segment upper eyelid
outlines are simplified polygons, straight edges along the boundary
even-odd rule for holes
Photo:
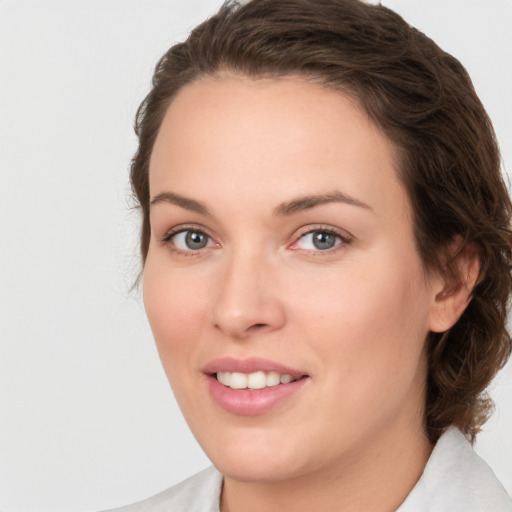
[[[183,232],[190,231],[201,233],[207,236],[212,239],[214,238],[209,231],[205,228],[201,226],[192,224],[180,224],[169,229],[164,232],[163,236],[159,237],[163,241],[168,240],[175,235]]]
[[[353,240],[355,237],[349,232],[343,229],[328,225],[322,224],[316,225],[308,225],[301,228],[297,230],[298,234],[295,239],[296,240],[301,237],[307,234],[317,232],[325,232],[336,235],[345,240]]]

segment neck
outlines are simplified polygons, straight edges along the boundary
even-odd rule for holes
[[[413,430],[409,424],[398,430],[404,432],[404,436],[397,436],[396,424],[391,432],[379,432],[379,439],[365,439],[352,454],[344,454],[343,459],[330,466],[283,481],[261,482],[243,482],[225,477],[221,501],[221,512],[249,512],[293,510],[295,512],[308,512],[312,510],[353,512],[364,510],[368,512],[391,512],[396,510],[405,499],[420,477],[432,450],[431,445],[421,425]]]

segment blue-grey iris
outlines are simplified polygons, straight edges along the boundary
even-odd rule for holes
[[[312,236],[313,245],[320,250],[326,250],[331,248],[335,246],[336,240],[336,236],[332,234],[325,232],[319,231],[313,233]]]
[[[192,250],[197,250],[206,247],[208,242],[208,238],[205,234],[198,232],[192,231],[188,231],[185,237],[185,242],[188,248]]]

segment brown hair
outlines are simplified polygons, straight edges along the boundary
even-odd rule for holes
[[[499,152],[491,123],[474,90],[467,72],[458,61],[388,8],[366,4],[358,0],[253,0],[243,5],[233,2],[225,3],[218,13],[194,29],[186,41],[172,47],[159,61],[154,72],[152,88],[138,110],[136,124],[139,146],[131,167],[132,186],[142,211],[141,253],[144,262],[150,239],[149,208],[149,163],[153,145],[168,105],[180,89],[198,78],[230,72],[253,77],[298,75],[355,97],[366,112],[394,144],[399,156],[398,172],[406,187],[413,208],[416,245],[427,271],[457,272],[443,257],[448,246],[456,239],[476,247],[481,258],[481,271],[469,305],[457,323],[446,333],[431,333],[428,340],[429,360],[425,419],[428,436],[434,442],[448,426],[455,425],[472,440],[492,410],[492,403],[484,391],[511,354],[511,343],[505,327],[507,307],[511,286],[512,235],[510,229],[511,203],[501,176]]]

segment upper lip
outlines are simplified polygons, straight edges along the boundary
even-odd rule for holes
[[[219,372],[237,372],[249,374],[259,371],[268,372],[276,372],[280,374],[285,374],[290,375],[296,379],[308,374],[298,369],[295,369],[274,361],[262,358],[252,358],[238,359],[230,357],[225,357],[213,360],[206,364],[202,370],[205,374],[213,374]]]

